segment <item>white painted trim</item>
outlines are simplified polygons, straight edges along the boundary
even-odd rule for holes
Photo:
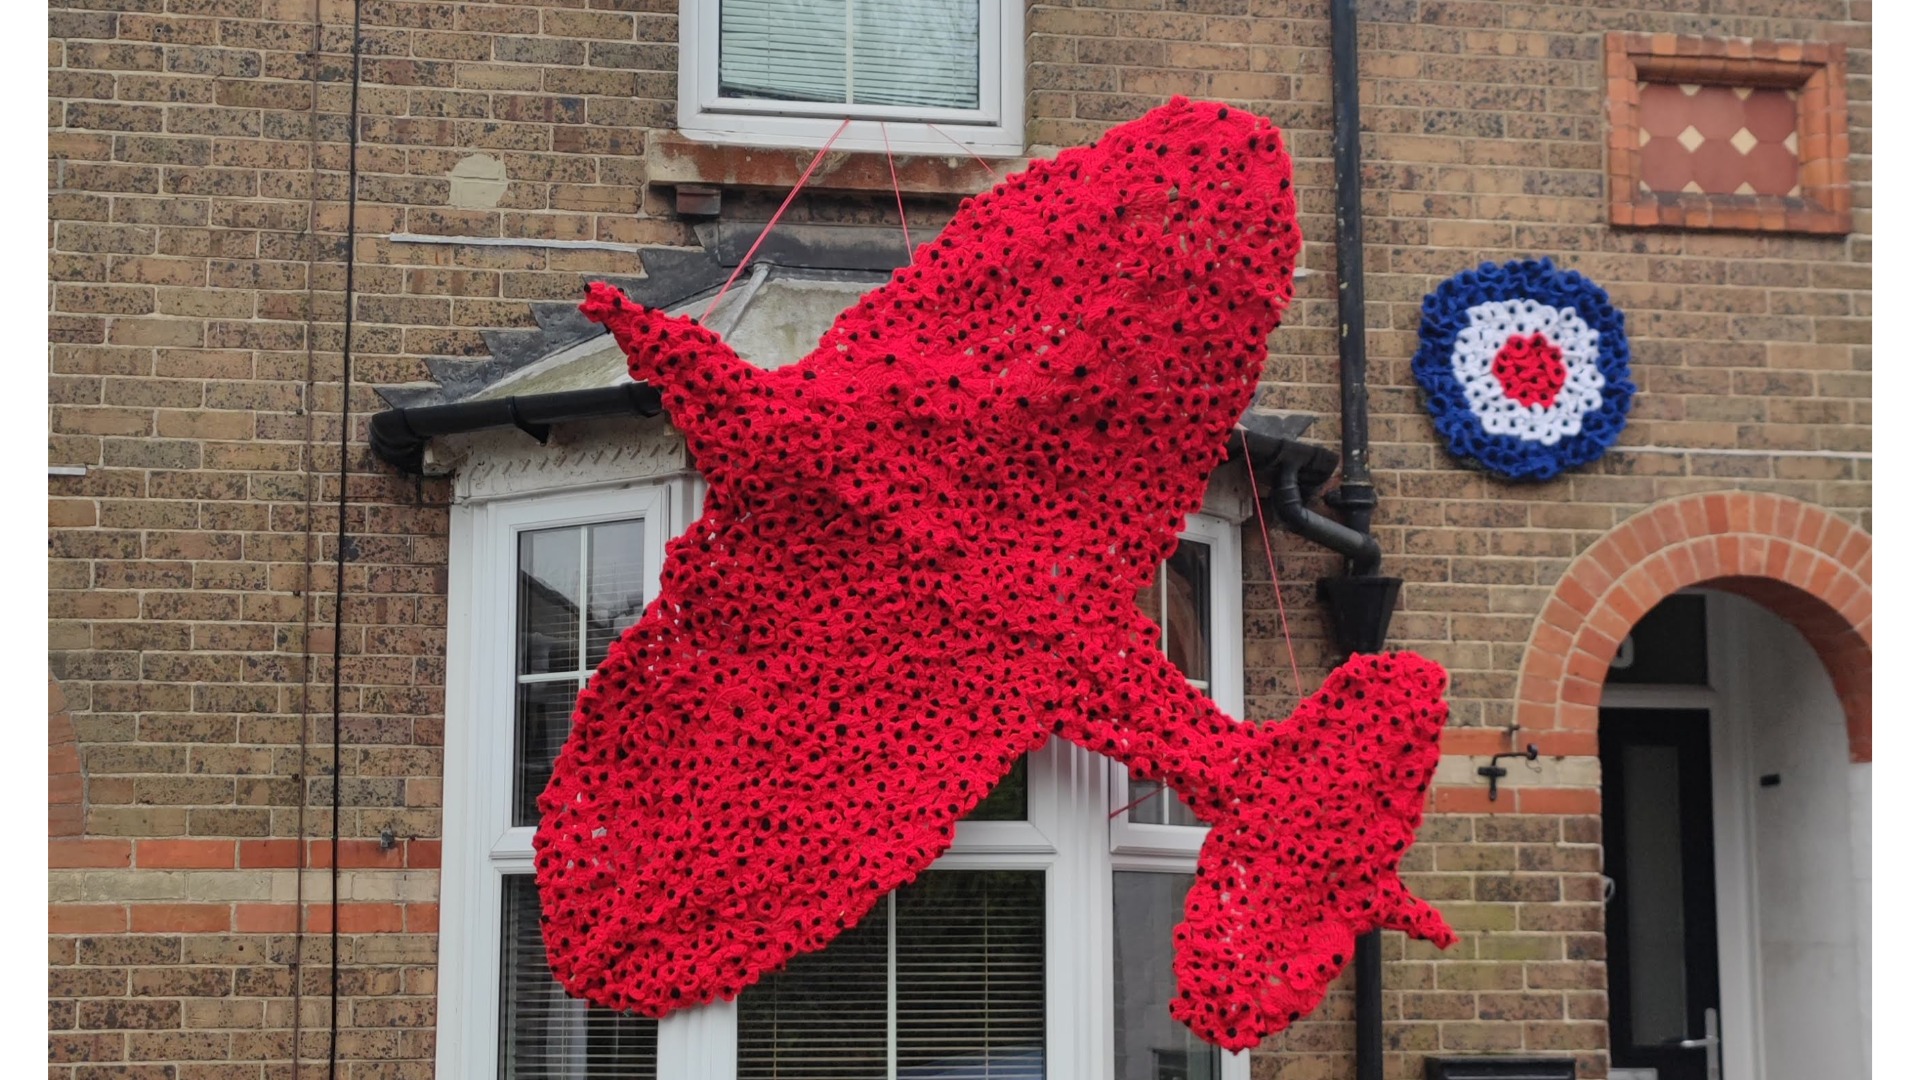
[[[1732,596],[1712,590],[1706,593],[1709,676],[1720,701],[1710,712],[1710,756],[1713,786],[1717,952],[1719,961],[1722,1075],[1726,1080],[1765,1080],[1763,982],[1759,968],[1760,936],[1758,870],[1753,848],[1757,842],[1752,794],[1756,781],[1752,761],[1753,732],[1749,718],[1755,713],[1748,670],[1747,619],[1736,612]]]
[[[486,246],[520,248],[641,252],[645,245],[627,243],[591,240],[574,240],[485,236],[464,236],[400,233],[390,233],[386,238],[389,242],[404,244],[466,246]]]
[[[1776,449],[1700,447],[1632,446],[1614,446],[1613,450],[1621,452],[1633,452],[1768,457],[1796,457],[1853,460],[1872,460],[1873,454],[1869,451],[1848,451],[1817,449]]]
[[[474,587],[477,535],[474,509],[456,504],[450,508],[446,715],[443,743],[443,838],[439,917],[435,1075],[439,1077],[493,1076],[482,1063],[492,1057],[480,1035],[494,1025],[479,1023],[478,1016],[497,1016],[497,978],[485,978],[475,968],[485,968],[472,941],[486,940],[474,923],[484,917],[487,860],[470,834],[478,773],[472,762],[478,738],[469,725],[472,703],[470,679],[478,591]]]
[[[532,828],[512,826],[512,790],[515,573],[519,532],[640,517],[647,521],[643,573],[656,590],[667,537],[675,534],[675,492],[686,484],[672,480],[462,504],[450,507],[447,720],[444,750],[442,872],[436,1076],[453,1077],[498,1075],[502,894],[505,876],[533,872]]]
[[[831,105],[721,98],[719,92],[719,0],[680,0],[679,126],[682,135],[694,141],[760,147],[820,148],[850,113],[854,120],[835,142],[835,149],[955,157],[969,150],[984,157],[1017,157],[1025,152],[1025,6],[1022,0],[981,0],[981,109],[967,110]]]

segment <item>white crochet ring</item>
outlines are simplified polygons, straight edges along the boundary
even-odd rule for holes
[[[1556,308],[1525,298],[1485,302],[1466,309],[1467,323],[1455,339],[1451,360],[1452,373],[1461,385],[1469,408],[1487,434],[1509,436],[1548,447],[1580,432],[1585,416],[1602,406],[1606,380],[1598,365],[1600,335],[1572,307]],[[1496,362],[1503,349],[1522,346],[1536,333],[1550,344],[1564,370],[1564,377],[1548,402],[1518,400],[1496,371]]]

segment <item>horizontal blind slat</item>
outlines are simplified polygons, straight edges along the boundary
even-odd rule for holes
[[[885,903],[823,951],[794,959],[787,970],[751,987],[739,998],[739,1078],[814,1077],[848,1080],[884,1079],[887,1060],[887,938],[889,917],[894,921],[895,1047],[899,1078],[972,1076],[991,1061],[993,1077],[1035,1075],[996,1064],[1004,1060],[1040,1062],[1045,1042],[1044,873],[1026,871],[931,871],[894,894],[891,911]]]

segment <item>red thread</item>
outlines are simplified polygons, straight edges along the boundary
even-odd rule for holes
[[[989,163],[970,147],[956,139],[944,130],[929,122],[927,126],[969,155],[988,173],[990,178],[996,175],[993,166]]]
[[[749,265],[758,248],[779,220],[838,138],[851,122],[850,118],[845,120],[826,141],[803,172],[794,186],[752,244],[746,254],[728,277],[700,317],[702,323],[710,315],[741,272]]]
[[[667,547],[659,596],[618,640],[583,692],[541,807],[533,848],[550,966],[568,992],[611,1008],[654,1015],[737,994],[796,955],[822,948],[950,847],[957,825],[1027,752],[1057,735],[1117,761],[1134,777],[1166,784],[1209,830],[1175,943],[1173,1015],[1214,1044],[1245,1049],[1315,1007],[1362,932],[1386,925],[1444,944],[1454,937],[1438,914],[1408,894],[1395,870],[1419,823],[1446,713],[1443,669],[1412,654],[1354,656],[1282,721],[1254,724],[1228,718],[1155,647],[1159,631],[1134,600],[1175,545],[1258,382],[1300,247],[1290,164],[1270,122],[1238,110],[1177,100],[1083,148],[1038,163],[964,203],[937,241],[838,318],[809,357],[769,371],[746,364],[701,324],[637,306],[597,282],[581,309],[613,332],[635,378],[655,386],[710,488],[701,519]]]
[[[879,126],[888,163],[890,178],[897,206],[908,258],[911,262],[913,246],[904,209],[904,204],[885,123],[881,122]]]
[[[1258,480],[1254,470],[1245,428],[1240,430],[1244,458],[1248,468],[1250,487],[1260,533],[1265,551],[1270,581],[1274,591],[1294,684],[1296,698],[1303,697],[1304,693],[1287,619],[1286,611],[1267,525],[1258,492]]]

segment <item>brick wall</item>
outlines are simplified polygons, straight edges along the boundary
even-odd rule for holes
[[[50,810],[50,1053],[55,1075],[234,1080],[291,1076],[288,1062],[327,1054],[334,649],[341,659],[340,1053],[355,1078],[426,1078],[432,1070],[448,485],[395,478],[363,450],[373,386],[424,378],[423,357],[483,354],[479,329],[530,325],[529,301],[574,297],[581,274],[637,272],[628,253],[394,244],[391,232],[687,243],[665,193],[646,187],[649,143],[673,121],[675,5],[668,0],[536,4],[364,0],[363,49],[344,605],[334,630],[352,4],[339,0],[56,0],[49,18],[51,462],[89,466],[87,476],[49,478],[51,667],[69,706],[80,772],[51,759],[74,808]],[[1504,748],[1528,643],[1563,572],[1615,525],[1658,501],[1708,491],[1776,492],[1869,527],[1870,464],[1862,458],[1715,451],[1866,451],[1870,434],[1871,6],[1862,0],[1567,3],[1377,0],[1360,5],[1373,434],[1387,570],[1409,581],[1393,637],[1452,668],[1456,723],[1442,780],[1472,777],[1464,756]],[[1387,939],[1389,1076],[1413,1077],[1423,1051],[1531,1048],[1580,1052],[1584,1077],[1603,1076],[1605,1000],[1594,751],[1574,738],[1516,805],[1522,812],[1483,813],[1485,790],[1445,783],[1407,877],[1467,934],[1450,954]],[[1855,232],[1844,238],[1620,231],[1606,225],[1602,34],[1609,29],[1821,40],[1848,46]],[[1040,147],[1078,143],[1176,93],[1230,99],[1279,120],[1296,156],[1309,277],[1275,342],[1263,403],[1321,413],[1318,438],[1336,440],[1328,28],[1319,0],[1119,0],[1030,7],[1029,140]],[[1619,453],[1565,480],[1517,489],[1460,469],[1438,449],[1408,372],[1421,297],[1441,278],[1482,260],[1544,253],[1599,280],[1627,313],[1641,392]],[[1351,1070],[1351,998],[1342,990],[1262,1055],[1258,1076],[1337,1077]],[[1274,716],[1293,699],[1272,591],[1248,559],[1249,713]],[[1316,681],[1328,663],[1310,586],[1330,558],[1281,537],[1283,591],[1305,680]],[[851,194],[803,201],[801,219],[891,221],[891,199]],[[497,204],[455,191],[454,166],[477,152],[505,167]],[[729,192],[727,214],[764,219],[776,194]],[[953,200],[929,193],[908,201],[915,223],[938,224]]]

